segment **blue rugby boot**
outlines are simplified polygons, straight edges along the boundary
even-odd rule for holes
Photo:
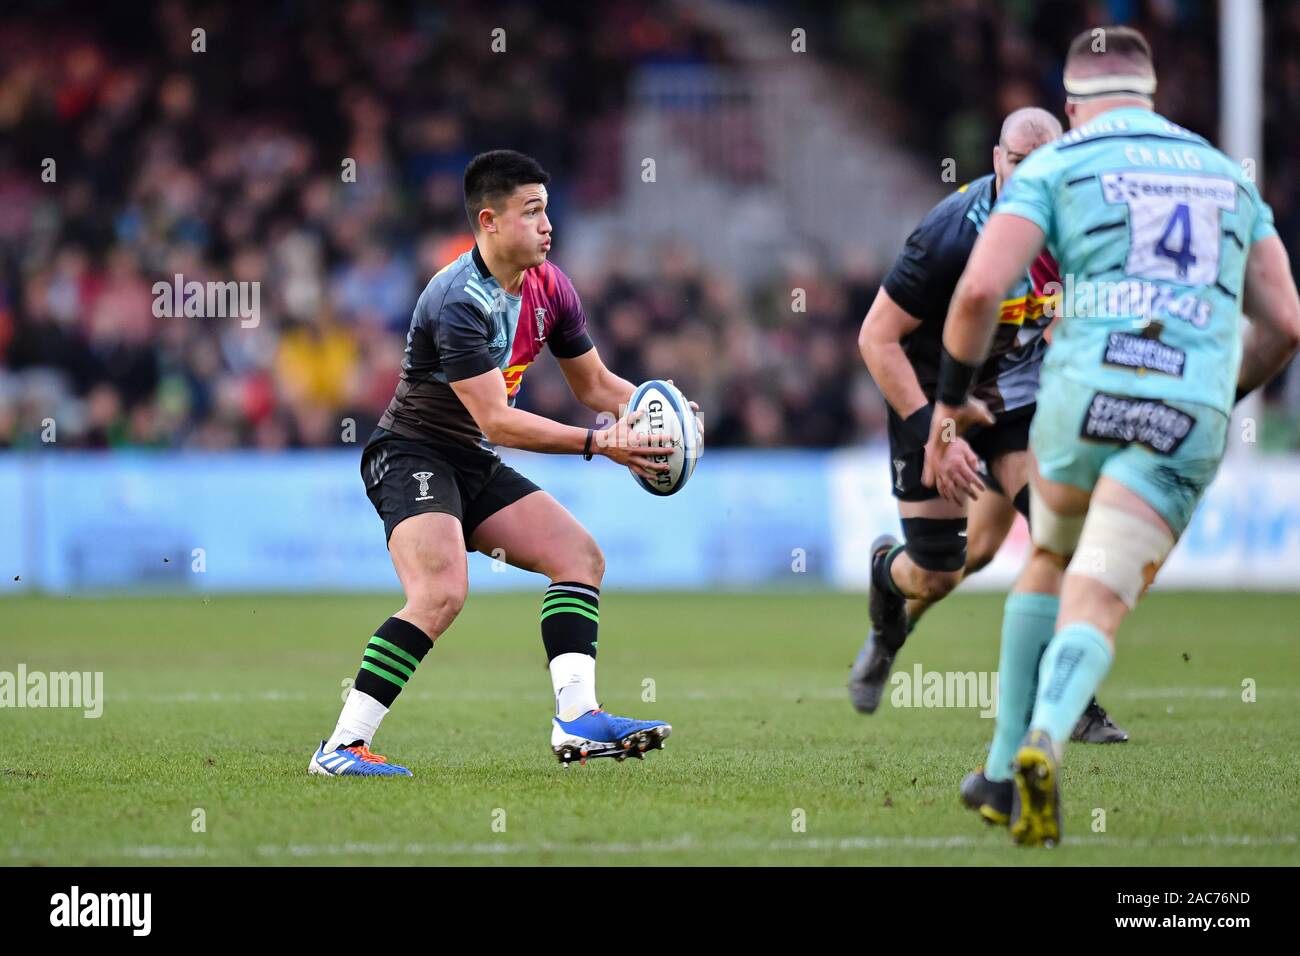
[[[575,759],[582,765],[589,759],[601,757],[613,757],[620,762],[628,757],[642,759],[646,751],[665,748],[664,740],[671,734],[672,726],[662,721],[646,721],[612,715],[597,708],[569,721],[562,721],[558,716],[553,718],[551,741],[552,751],[566,769]]]
[[[413,776],[410,770],[404,767],[388,763],[387,758],[373,754],[363,742],[359,740],[350,746],[340,746],[328,752],[324,752],[324,740],[310,759],[308,773],[326,776]]]

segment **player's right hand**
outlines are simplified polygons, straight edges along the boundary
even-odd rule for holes
[[[962,406],[950,406],[941,402],[937,402],[932,416],[930,438],[926,445],[922,481],[924,485],[936,488],[943,497],[961,504],[965,502],[962,492],[971,497],[984,487],[976,471],[978,459],[965,441],[959,437],[972,427],[993,424],[995,419],[984,403],[976,398],[969,398]],[[941,471],[943,475],[943,484],[939,483]],[[952,448],[959,443],[963,447]]]
[[[653,481],[657,474],[670,471],[668,463],[653,460],[668,455],[675,444],[673,436],[666,434],[654,435],[634,429],[635,424],[647,413],[643,410],[629,412],[624,418],[608,428],[596,432],[594,443],[598,451],[616,463],[628,466],[634,473]]]
[[[986,487],[979,473],[979,458],[965,439],[958,438],[944,445],[934,467],[935,487],[942,497],[959,505],[965,505],[967,500],[977,497]]]

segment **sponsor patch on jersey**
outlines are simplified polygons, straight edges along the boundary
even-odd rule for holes
[[[518,391],[521,385],[522,376],[532,362],[522,364],[514,365],[503,370],[503,374],[507,389],[507,395],[512,398]]]
[[[1103,358],[1104,364],[1144,371],[1153,371],[1179,378],[1183,377],[1186,359],[1186,352],[1155,339],[1121,332],[1112,332],[1108,336]]]
[[[1080,434],[1085,439],[1122,444],[1137,443],[1161,454],[1170,454],[1177,450],[1195,423],[1194,417],[1159,400],[1134,398],[1098,392],[1091,399]]]

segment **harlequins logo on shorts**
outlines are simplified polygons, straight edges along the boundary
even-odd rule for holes
[[[412,474],[412,477],[419,481],[418,495],[415,500],[418,501],[429,500],[433,498],[429,493],[428,480],[435,476],[433,472],[421,471]]]
[[[1157,339],[1120,332],[1111,332],[1108,337],[1103,359],[1104,364],[1134,369],[1141,372],[1153,371],[1181,378],[1184,373],[1186,353]]]
[[[897,490],[901,491],[905,490],[903,483],[903,476],[906,465],[905,459],[893,459],[893,464],[896,474],[895,486]]]
[[[1170,454],[1177,450],[1195,423],[1193,416],[1157,400],[1132,398],[1096,392],[1090,402],[1081,432],[1082,438],[1119,444],[1136,443],[1162,454]]]

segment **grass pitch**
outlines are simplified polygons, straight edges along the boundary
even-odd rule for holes
[[[375,749],[412,768],[415,779],[322,779],[306,775],[307,758],[338,715],[343,679],[353,676],[366,638],[400,601],[393,597],[178,597],[106,600],[19,597],[0,601],[0,671],[104,671],[105,705],[98,720],[57,708],[0,710],[0,861],[9,864],[965,864],[1242,865],[1296,863],[1300,828],[1300,655],[1296,651],[1300,595],[1156,594],[1125,624],[1117,661],[1099,697],[1134,739],[1118,747],[1070,746],[1064,771],[1065,844],[1053,850],[1019,849],[958,804],[957,783],[982,757],[993,726],[977,708],[883,707],[870,719],[853,712],[842,689],[865,628],[865,597],[837,594],[603,596],[599,686],[602,703],[615,713],[668,719],[675,728],[667,750],[640,761],[601,760],[563,771],[549,751],[550,688],[536,623],[538,595],[472,595],[462,616],[429,655],[381,729]],[[1002,597],[958,594],[930,614],[899,658],[898,671],[994,671]],[[1245,679],[1255,681],[1255,702],[1242,701]]]

